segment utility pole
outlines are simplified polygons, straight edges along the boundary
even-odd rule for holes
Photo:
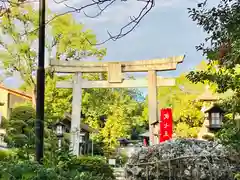
[[[39,44],[38,49],[39,47],[37,76],[36,101],[36,159],[41,165],[43,157],[44,141],[44,104],[45,84],[45,68],[44,70],[45,60],[45,0],[39,0]]]

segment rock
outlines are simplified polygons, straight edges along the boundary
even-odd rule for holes
[[[172,180],[215,180],[234,180],[233,175],[235,172],[240,171],[240,161],[238,157],[236,160],[237,154],[217,142],[211,141],[200,140],[192,139],[176,139],[174,140],[168,141],[154,146],[141,148],[141,150],[133,154],[129,159],[125,167],[126,180]]]

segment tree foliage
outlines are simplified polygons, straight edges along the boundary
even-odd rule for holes
[[[26,146],[30,149],[32,149],[35,142],[35,135],[34,131],[35,119],[35,111],[32,107],[31,104],[19,104],[12,110],[7,126],[7,137],[6,135],[8,145],[11,147],[20,148],[24,148],[22,147]]]
[[[207,81],[216,85],[216,90],[222,93],[230,90],[232,93],[232,97],[224,99],[221,103],[227,114],[225,117],[226,120],[222,130],[218,133],[218,137],[222,142],[239,149],[239,137],[240,139],[239,129],[236,125],[235,117],[240,111],[239,107],[240,93],[240,85],[239,81],[240,75],[240,23],[240,2],[237,0],[221,0],[216,7],[208,8],[207,5],[207,1],[198,5],[198,8],[189,8],[189,14],[193,21],[195,21],[208,35],[204,43],[197,46],[197,50],[202,51],[204,55],[206,55],[209,61],[208,68],[205,70],[190,72],[187,77],[193,82],[205,82]]]
[[[126,90],[96,89],[88,89],[83,91],[82,113],[84,114],[83,121],[100,131],[99,135],[95,137],[97,141],[103,140],[106,147],[112,147],[117,145],[117,139],[120,137],[130,137],[132,132],[132,128],[144,125],[141,121],[141,111],[142,105],[136,99],[139,95],[139,91],[124,89]],[[29,32],[37,27],[38,17],[37,11],[29,5],[18,7],[14,7],[9,17],[4,15],[2,18],[4,22],[0,27],[4,33],[0,35],[0,40],[2,37],[2,43],[6,43],[3,39],[3,37],[17,40],[4,44],[5,50],[1,50],[0,57],[4,70],[12,75],[17,70],[25,83],[20,87],[26,91],[33,90],[33,102],[35,99],[34,93],[36,89],[35,76],[37,57],[37,49],[32,47],[36,46],[37,32],[28,33],[24,34],[24,32]],[[84,30],[84,26],[76,22],[71,15],[64,15],[53,20],[49,25],[46,46],[49,57],[59,60],[83,60],[90,57],[95,57],[101,60],[107,51],[103,48],[98,48],[87,41],[97,43],[96,36],[89,30]],[[63,117],[66,112],[71,113],[72,89],[60,89],[56,88],[56,82],[60,80],[68,80],[73,76],[53,76],[51,72],[47,70],[46,75],[45,106],[46,126],[52,124]],[[96,80],[100,78],[97,74],[85,74],[83,78],[90,80]],[[49,10],[48,16],[54,16]],[[18,20],[18,25],[13,23]],[[114,131],[108,128],[113,127]],[[22,50],[23,46],[26,49]],[[105,116],[105,121],[102,120]]]
[[[37,61],[37,46],[38,35],[37,31],[32,31],[38,27],[38,11],[29,4],[23,4],[25,5],[10,8],[10,13],[6,14],[1,17],[0,34],[0,46],[1,44],[0,58],[5,74],[11,76],[17,71],[26,85],[33,93],[33,104],[35,101],[35,96],[36,86],[35,77]],[[100,49],[88,43],[87,39],[96,42],[96,36],[89,30],[84,30],[83,25],[76,22],[71,15],[65,15],[53,20],[49,26],[46,46],[50,58],[59,59],[66,59],[64,60],[75,59],[80,60],[87,57],[96,57],[100,59],[105,55],[106,49]],[[53,15],[50,12],[49,16]]]
[[[57,76],[49,77],[51,76],[46,76],[45,95],[45,113],[46,121],[49,123],[54,123],[63,118],[64,114],[67,113],[71,112],[71,107],[72,107],[71,103],[72,97],[72,89],[70,89],[56,88],[56,82],[62,80],[67,80],[72,77],[70,76]]]
[[[236,125],[236,121],[229,119],[224,125],[220,132],[217,133],[217,137],[221,140],[222,143],[228,146],[230,146],[237,150],[238,153],[240,150],[240,143],[239,139],[240,135],[240,132],[237,126]]]
[[[240,74],[240,51],[240,46],[239,19],[240,15],[239,11],[240,7],[240,2],[236,0],[221,0],[217,7],[207,8],[207,3],[203,3],[197,8],[190,8],[189,11],[190,16],[197,24],[201,26],[208,35],[206,39],[206,43],[208,46],[203,43],[199,46],[197,46],[197,50],[202,51],[204,55],[206,55],[209,61],[208,68],[204,70],[193,71],[189,73],[187,77],[193,82],[203,82],[207,81],[216,85],[216,90],[219,92],[225,92],[231,90],[234,95],[232,99],[231,103],[228,103],[228,107],[235,112],[238,111],[237,105],[239,100],[239,94],[240,86],[239,82]]]
[[[25,32],[29,32],[33,27],[31,26],[37,26],[38,20],[38,15],[36,11],[29,5],[24,6],[24,8],[20,7],[15,7],[11,8],[11,14],[6,14],[1,17],[0,36],[0,41],[1,49],[0,53],[1,63],[3,67],[4,71],[6,75],[12,76],[15,71],[19,72],[21,77],[29,86],[33,88],[35,81],[32,74],[36,69],[36,65],[37,53],[33,47],[36,42],[37,38],[37,32],[33,32],[29,34],[23,35]]]
[[[188,78],[194,82],[200,82],[209,81],[216,84],[218,88],[216,89],[220,92],[225,92],[229,89],[234,91],[238,91],[240,86],[239,84],[240,70],[239,72],[240,54],[240,34],[239,32],[240,2],[236,0],[221,0],[218,6],[211,8],[207,8],[207,3],[206,2],[198,6],[198,8],[189,8],[189,14],[193,21],[203,28],[203,30],[209,35],[206,39],[206,43],[203,43],[197,46],[197,50],[202,51],[204,55],[206,55],[209,61],[209,68],[205,71],[198,71],[189,73]]]
[[[173,115],[174,127],[176,135],[180,137],[195,137],[199,126],[201,128],[203,121],[203,115],[201,111],[201,103],[197,101],[197,97],[203,93],[204,89],[204,84],[199,83],[195,84],[192,83],[187,79],[185,73],[176,78],[176,85],[172,87],[160,87],[158,90],[158,95],[159,107],[162,108],[171,107],[173,110]],[[200,68],[202,68],[205,66],[201,66],[205,63],[202,63]]]
[[[199,127],[192,127],[185,122],[181,122],[177,124],[175,129],[175,133],[177,137],[182,138],[197,138]]]
[[[80,157],[78,158],[68,153],[70,152],[60,151],[55,151],[53,156],[50,157],[48,156],[44,159],[42,165],[30,159],[22,159],[16,155],[4,156],[8,158],[0,160],[0,180],[7,180],[12,179],[21,180],[23,179],[28,180],[40,180],[44,179],[48,180],[52,179],[65,180],[69,179],[84,180],[110,180],[114,179],[113,171],[109,165],[101,158],[97,157]]]
[[[141,102],[138,101],[137,98],[142,96],[138,90],[120,89],[88,89],[83,91],[82,112],[86,118],[82,119],[91,126],[99,130],[99,134],[94,138],[98,142],[103,142],[106,148],[111,148],[118,146],[118,138],[130,138],[132,133],[132,129],[144,126],[145,124],[141,117],[143,107]]]
[[[100,61],[106,53],[106,49],[99,49],[95,46],[88,42],[90,41],[94,44],[98,43],[97,42],[95,34],[90,30],[88,29],[84,31],[84,27],[83,25],[76,22],[72,16],[73,15],[67,14],[67,15],[61,16],[52,21],[50,25],[50,29],[51,35],[49,38],[50,39],[47,45],[49,52],[52,56],[58,60],[62,58],[66,60],[84,60],[84,58],[95,57],[97,57]],[[53,55],[53,50],[57,50],[56,51]]]
[[[107,89],[103,88],[95,89],[83,89],[82,96],[82,107],[81,111],[82,115],[82,121],[85,123],[98,130],[100,134],[94,135],[92,138],[96,141],[94,142],[103,143],[105,148],[110,149],[118,145],[118,138],[130,138],[133,132],[133,129],[136,129],[138,133],[144,128],[147,122],[142,117],[143,103],[137,100],[142,99],[142,95],[139,90],[131,89]],[[72,76],[55,76],[51,78],[47,76],[46,83],[45,103],[46,121],[52,124],[58,120],[62,119],[65,113],[71,113],[72,89],[68,89],[56,88],[56,81],[65,80],[72,78]],[[85,74],[83,78],[90,80],[99,80],[98,74],[91,73],[93,74]],[[106,78],[105,74],[103,78]]]
[[[131,138],[132,129],[137,126],[141,126],[141,106],[138,102],[125,92],[126,94],[124,95],[121,93],[125,91],[123,91],[122,89],[119,93],[114,92],[115,100],[113,103],[109,108],[109,114],[107,118],[106,124],[102,130],[102,136],[104,137],[104,141],[103,141],[107,146],[113,148],[114,146],[115,148],[118,143],[117,139],[122,138]],[[137,123],[140,122],[140,124]]]

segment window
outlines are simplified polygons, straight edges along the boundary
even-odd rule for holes
[[[221,125],[221,118],[220,113],[211,113],[211,125],[217,125],[217,126]]]

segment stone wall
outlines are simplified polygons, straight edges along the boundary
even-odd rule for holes
[[[239,155],[235,152],[228,149],[222,145],[216,142],[211,142],[202,140],[190,139],[178,139],[169,141],[150,147],[141,149],[138,153],[133,154],[133,155],[128,161],[125,170],[126,180],[172,180],[209,180],[213,179],[220,180],[233,180],[234,173],[240,170]]]

